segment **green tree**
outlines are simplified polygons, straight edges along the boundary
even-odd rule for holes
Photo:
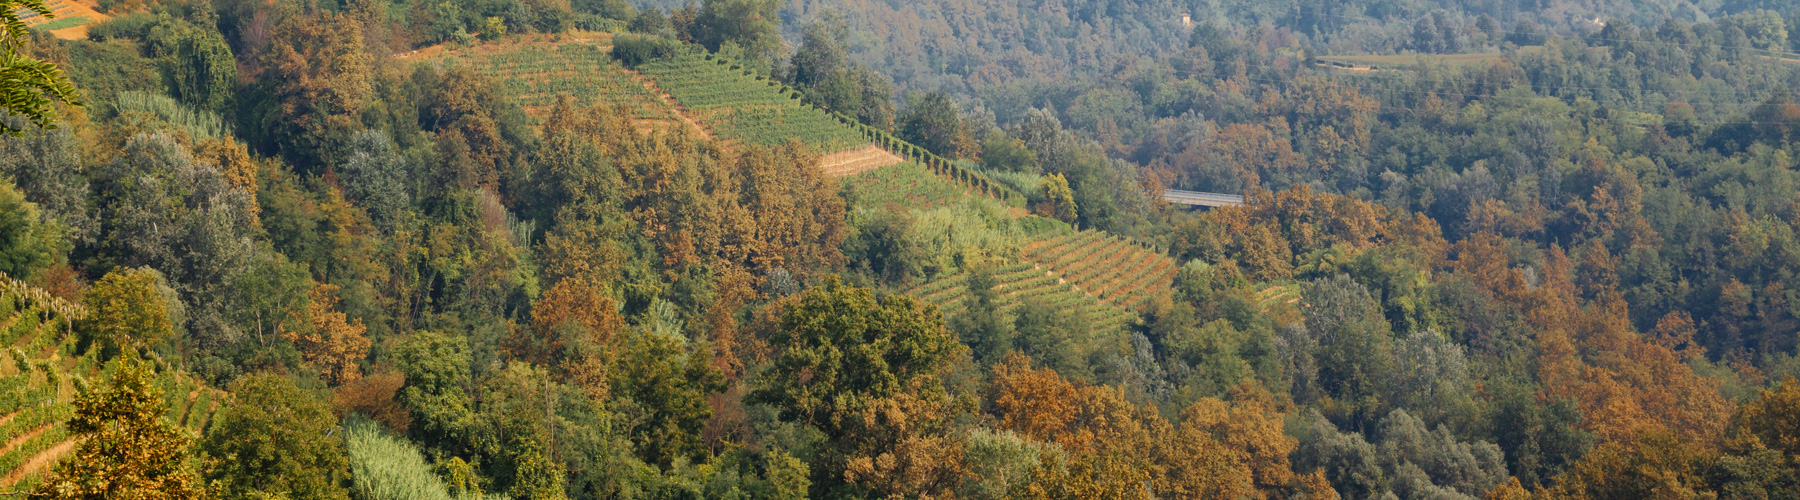
[[[976,361],[984,363],[998,362],[1000,357],[1014,349],[1011,326],[999,311],[1000,304],[994,277],[990,271],[979,266],[966,273],[966,285],[968,292],[963,302],[965,306],[963,310],[948,321],[951,329],[960,335],[963,343],[969,346]]]
[[[750,56],[762,58],[765,64],[773,60],[773,56],[784,48],[779,29],[781,21],[778,14],[783,0],[705,0],[691,28],[699,32],[689,34],[695,40],[715,51],[728,44],[737,47]]]
[[[69,245],[60,228],[42,218],[36,204],[28,202],[23,194],[8,180],[0,177],[0,274],[22,279],[27,278],[58,261],[68,250]]]
[[[391,354],[395,366],[405,375],[405,384],[395,398],[412,412],[414,421],[411,431],[423,444],[457,455],[467,455],[471,438],[469,434],[473,424],[473,400],[465,389],[470,382],[470,350],[467,340],[460,336],[432,331],[419,331],[395,347]]]
[[[178,100],[184,104],[211,111],[225,111],[232,99],[237,80],[237,61],[221,32],[166,18],[152,30],[147,40],[160,60],[170,88]]]
[[[0,109],[11,115],[21,116],[40,128],[54,128],[54,118],[50,106],[54,100],[77,106],[82,105],[81,97],[71,81],[54,64],[22,55],[19,51],[30,37],[27,27],[19,17],[21,9],[49,18],[55,16],[44,0],[0,0]],[[0,120],[0,126],[15,137],[24,130],[7,120]]]
[[[640,332],[628,338],[626,351],[620,359],[612,383],[616,393],[624,399],[622,413],[637,416],[626,432],[632,442],[638,446],[640,456],[645,462],[665,466],[681,458],[698,461],[706,455],[699,433],[713,414],[706,397],[725,389],[723,376],[709,364],[711,360],[704,346],[687,346],[684,339],[656,332]]]
[[[1074,192],[1067,180],[1060,172],[1043,177],[1042,187],[1045,200],[1038,210],[1040,215],[1053,218],[1067,222],[1074,222],[1079,212],[1074,197]]]
[[[30,494],[32,499],[89,500],[128,498],[157,499],[181,499],[204,498],[208,494],[187,464],[192,435],[162,418],[167,410],[162,391],[155,382],[150,364],[130,355],[116,361],[104,387],[83,394],[75,400],[75,415],[67,423],[67,429],[78,437],[79,443],[71,456],[52,471]]]
[[[348,463],[341,432],[335,432],[338,422],[331,409],[285,377],[270,373],[260,373],[238,379],[231,385],[232,401],[214,419],[198,448],[207,458],[201,474],[226,498],[278,498],[323,500],[347,498]]]
[[[956,158],[972,158],[978,155],[977,146],[966,124],[960,116],[956,105],[944,91],[911,95],[908,100],[909,108],[900,123],[899,135],[907,141],[940,155]]]
[[[82,301],[90,309],[90,315],[81,323],[80,328],[97,348],[122,350],[153,345],[172,336],[174,325],[164,296],[159,289],[158,275],[153,269],[121,268],[106,275],[86,291]]]
[[[845,481],[841,472],[853,456],[870,456],[892,450],[870,449],[910,441],[904,437],[928,425],[946,395],[940,378],[963,349],[945,328],[936,310],[905,295],[895,295],[876,300],[871,289],[846,286],[834,275],[810,290],[782,314],[780,324],[769,343],[782,348],[754,391],[746,398],[750,402],[775,406],[782,421],[810,424],[823,432],[828,441],[821,460],[813,464],[814,494],[830,491]],[[897,420],[911,423],[912,429],[889,429],[880,422]],[[895,464],[883,462],[877,467],[890,467]]]

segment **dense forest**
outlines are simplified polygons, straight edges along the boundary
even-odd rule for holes
[[[702,0],[0,0],[0,347],[0,493],[37,498],[480,499],[871,498],[1570,499],[1800,499],[1800,32],[1800,5],[1774,0],[1295,0]],[[1164,199],[1167,188],[1241,195],[1243,204],[1198,209]]]

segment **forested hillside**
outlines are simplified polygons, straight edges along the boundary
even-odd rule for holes
[[[1778,1],[970,1],[283,0],[0,0],[0,348],[0,493],[34,498],[555,499],[673,498],[1800,499],[1800,56],[1800,7]],[[1163,200],[1166,188],[1243,195],[1245,204],[1203,209]]]

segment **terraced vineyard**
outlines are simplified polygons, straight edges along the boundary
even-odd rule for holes
[[[72,415],[72,401],[76,393],[76,376],[95,381],[101,374],[101,365],[92,352],[80,356],[69,325],[86,314],[85,309],[0,274],[0,345],[7,346],[9,362],[0,363],[0,444],[0,492],[29,490],[57,461],[73,449],[75,444],[64,425]],[[217,391],[203,386],[184,374],[164,371],[158,379],[170,404],[169,419],[198,434],[217,408]]]
[[[574,39],[558,42],[528,42],[486,45],[446,53],[445,58],[492,77],[506,88],[506,94],[517,96],[520,105],[530,112],[543,112],[553,105],[560,96],[573,96],[579,104],[614,103],[628,105],[640,119],[673,120],[672,113],[653,92],[612,59],[606,37],[590,39]]]
[[[1008,266],[993,271],[1002,314],[1010,311],[1029,299],[1035,299],[1056,310],[1085,314],[1096,333],[1115,331],[1134,321],[1137,317],[1135,311],[1102,301],[1082,291],[1036,263],[1027,262]],[[960,273],[923,284],[904,292],[924,301],[938,305],[946,317],[962,310],[962,301],[967,297],[967,274]]]
[[[666,59],[653,60],[637,66],[637,70],[655,80],[657,86],[670,95],[689,113],[709,126],[714,134],[726,139],[759,145],[780,145],[792,138],[823,152],[834,152],[854,148],[868,143],[861,134],[845,126],[836,119],[802,102],[798,93],[772,80],[757,76],[727,60],[696,51]]]
[[[1071,235],[1030,243],[1023,250],[1024,257],[1055,273],[1079,289],[1108,304],[1128,309],[1137,309],[1158,294],[1167,293],[1178,268],[1174,260],[1156,251],[1129,240],[1099,231],[1088,230]]]

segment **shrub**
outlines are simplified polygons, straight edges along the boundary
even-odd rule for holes
[[[356,497],[365,500],[451,500],[451,496],[418,449],[406,441],[387,435],[372,422],[365,420],[354,420],[346,425],[346,442],[349,453],[352,478],[352,490]]]

